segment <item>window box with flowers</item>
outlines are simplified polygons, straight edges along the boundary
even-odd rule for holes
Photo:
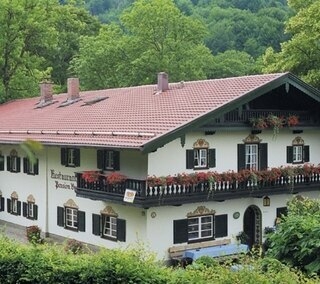
[[[91,183],[98,181],[99,177],[100,175],[101,177],[101,172],[99,171],[92,170],[90,171],[85,171],[82,173],[82,177],[86,182]]]
[[[119,185],[123,183],[127,180],[127,176],[124,175],[118,172],[113,172],[109,174],[106,177],[107,184],[114,185]]]

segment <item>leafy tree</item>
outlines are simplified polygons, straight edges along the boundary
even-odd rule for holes
[[[1,96],[0,101],[2,102],[22,96],[32,96],[37,88],[38,83],[41,78],[47,75],[49,71],[43,66],[44,62],[44,51],[51,45],[55,45],[55,31],[47,24],[47,20],[54,5],[58,5],[56,1],[49,1],[43,0],[35,1],[5,0],[0,0],[0,55],[0,79],[1,77],[0,92]]]
[[[310,1],[292,0],[288,2],[289,6],[295,10],[296,14],[292,17],[291,17],[286,26],[286,32],[292,35],[292,38],[281,45],[281,51],[277,54],[271,47],[267,50],[264,56],[264,72],[269,72],[290,71],[301,77],[302,79],[316,87],[320,88],[320,51],[319,47],[320,35],[320,18],[319,13],[320,5],[320,1]]]
[[[319,238],[320,232],[320,200],[309,199],[298,196],[288,203],[288,216],[284,217],[281,223],[277,227],[276,231],[270,236],[271,244],[271,248],[267,252],[268,255],[276,258],[288,265],[302,269],[311,274],[313,273],[320,274],[320,242]]]

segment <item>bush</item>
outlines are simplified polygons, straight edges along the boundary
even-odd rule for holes
[[[41,229],[38,226],[34,225],[26,228],[26,234],[27,238],[30,243],[37,244],[42,243],[41,233]]]
[[[74,254],[76,254],[83,253],[85,250],[85,248],[83,243],[77,240],[73,239],[68,239],[64,247],[65,251],[70,252]]]

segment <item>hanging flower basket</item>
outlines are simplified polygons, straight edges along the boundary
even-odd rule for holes
[[[288,126],[288,127],[292,127],[298,125],[299,123],[299,117],[295,115],[291,115],[287,117],[286,122]]]

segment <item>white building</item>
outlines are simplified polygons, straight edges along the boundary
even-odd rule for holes
[[[51,83],[41,83],[41,97],[16,100],[0,105],[0,156],[0,170],[1,220],[23,226],[38,225],[46,234],[72,238],[91,244],[110,248],[135,244],[142,241],[160,257],[168,258],[168,248],[183,245],[190,247],[211,245],[227,242],[235,242],[235,236],[242,230],[250,237],[249,244],[263,242],[263,229],[274,225],[276,217],[285,212],[287,201],[297,194],[318,198],[319,194],[320,178],[316,168],[309,177],[303,170],[303,165],[318,165],[320,161],[319,139],[320,135],[320,92],[288,73],[189,82],[169,83],[166,73],[159,73],[157,86],[153,85],[94,91],[79,92],[79,81],[74,78],[68,80],[68,94],[52,95]],[[259,181],[255,174],[243,182],[228,182],[231,171],[238,172],[245,168],[257,171],[281,167],[298,167],[300,171],[290,175],[288,180],[283,173],[268,182]],[[32,165],[20,145],[26,139],[41,141],[44,150],[35,152],[37,163]],[[281,118],[281,129],[266,127],[262,129],[253,128],[251,124],[269,116]],[[184,186],[181,177],[206,172],[215,174],[215,179],[194,182]],[[119,184],[110,184],[106,178],[113,173],[120,173],[127,178]],[[157,179],[146,179],[151,177],[176,177],[174,186],[167,178],[166,184],[151,184]],[[92,182],[84,180],[82,175],[89,171],[99,171],[100,175]],[[299,118],[298,125],[288,126],[287,119],[294,115]],[[216,174],[224,172],[224,176]]]

